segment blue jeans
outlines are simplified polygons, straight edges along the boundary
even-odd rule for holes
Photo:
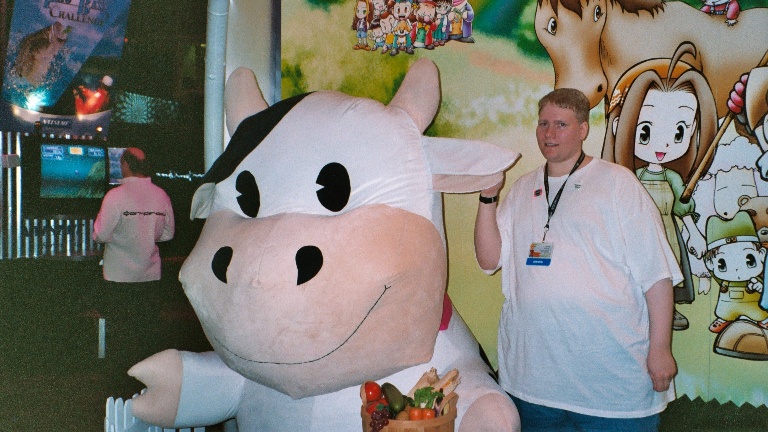
[[[584,415],[560,409],[552,408],[527,402],[513,396],[511,396],[519,412],[522,426],[522,432],[595,432],[599,431],[622,432],[657,432],[661,417],[657,414],[648,417],[638,418],[607,418]]]

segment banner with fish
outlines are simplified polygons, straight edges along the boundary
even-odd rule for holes
[[[0,130],[8,130],[70,136],[76,138],[106,136],[111,115],[108,104],[110,91],[115,82],[109,59],[119,59],[122,53],[130,0],[21,0],[14,3],[5,57],[2,90],[0,97]]]

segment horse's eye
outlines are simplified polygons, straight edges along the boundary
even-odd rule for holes
[[[550,19],[547,26],[547,32],[554,36],[556,34],[557,30],[557,22],[555,18],[550,18]]]
[[[601,7],[598,5],[597,5],[594,10],[594,14],[593,18],[596,23],[602,16],[603,14]]]

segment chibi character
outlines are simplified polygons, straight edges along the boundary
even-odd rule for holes
[[[371,51],[375,51],[380,47],[383,49],[385,46],[385,36],[382,30],[380,20],[377,20],[370,23],[368,36],[373,42],[373,46],[371,47]]]
[[[737,0],[701,0],[703,1],[702,11],[711,15],[724,15],[726,19],[725,21],[728,26],[732,26],[737,23],[737,19],[740,12],[740,6]]]
[[[394,37],[394,43],[393,47],[390,51],[390,55],[394,56],[400,52],[398,51],[404,51],[410,54],[414,53],[410,37],[410,29],[406,21],[398,21],[393,31]]]
[[[397,22],[393,30],[395,37],[395,41],[394,45],[397,49],[390,51],[390,55],[394,56],[400,51],[404,51],[409,54],[413,54],[413,47],[410,32],[412,22],[413,0],[394,0],[392,6],[392,10]]]
[[[382,33],[384,37],[384,44],[382,48],[382,54],[384,54],[394,47],[394,27],[396,26],[397,22],[396,18],[388,11],[384,11],[380,16],[379,23]]]
[[[413,23],[411,31],[411,39],[415,48],[419,48],[434,49],[433,34],[438,25],[435,21],[436,15],[436,4],[431,0],[424,0],[420,2],[415,10],[416,21]]]
[[[452,5],[452,0],[436,0],[436,14],[435,21],[437,25],[433,33],[433,40],[435,45],[443,46],[449,38],[450,22],[448,18],[448,14]]]
[[[737,121],[746,127],[746,132],[756,139],[763,153],[756,163],[762,178],[768,181],[768,65],[752,69],[749,73],[743,74],[733,87],[727,103],[730,111],[734,114]]]
[[[371,0],[371,10],[369,14],[370,19],[368,21],[372,23],[381,19],[381,15],[387,10],[387,0]]]
[[[355,15],[352,24],[352,30],[356,31],[357,43],[353,48],[356,50],[362,49],[367,50],[371,50],[367,42],[367,32],[369,25],[368,17],[369,9],[369,5],[367,0],[357,0],[355,3]]]
[[[765,332],[768,327],[768,311],[761,305],[766,250],[760,245],[756,230],[748,213],[739,211],[732,220],[724,220],[715,215],[708,218],[706,227],[708,248],[704,260],[719,288],[719,294],[715,312],[715,319],[710,325],[709,330],[718,334],[714,343],[714,352],[732,357],[754,360],[768,360],[768,337]]]
[[[58,21],[49,26],[29,34],[24,37],[19,44],[18,52],[11,71],[15,75],[26,79],[31,85],[37,86],[43,83],[57,55],[67,41],[72,28],[64,25]]]
[[[768,329],[768,311],[760,307],[760,300],[763,289],[763,274],[766,251],[761,245],[751,218],[747,212],[738,212],[732,220],[725,220],[713,215],[707,220],[707,251],[703,260],[721,289],[715,311],[716,318],[708,328],[714,333],[720,333],[731,323],[740,318],[749,319],[764,329]]]
[[[461,42],[472,43],[476,42],[472,36],[472,23],[475,15],[472,7],[467,0],[453,0],[451,10],[448,14],[448,17],[451,22],[449,37],[452,40],[456,40]]]
[[[716,133],[717,123],[715,103],[707,81],[699,71],[679,59],[686,54],[695,55],[695,50],[691,44],[682,44],[671,59],[654,59],[643,62],[630,69],[618,83],[608,109],[608,121],[603,150],[603,158],[620,164],[634,171],[659,208],[668,239],[684,274],[683,285],[675,287],[675,303],[692,303],[695,293],[690,265],[678,220],[682,221],[689,234],[688,251],[700,258],[706,250],[706,241],[696,225],[698,217],[693,199],[684,204],[680,198],[691,175],[701,162]],[[673,329],[682,330],[688,327],[688,320],[676,309]]]

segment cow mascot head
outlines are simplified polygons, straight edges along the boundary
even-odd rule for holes
[[[241,431],[360,431],[360,384],[368,380],[386,380],[406,390],[430,367],[442,373],[455,367],[462,373],[458,409],[460,430],[515,431],[519,424],[514,406],[490,377],[477,343],[445,295],[447,273],[441,192],[474,192],[497,183],[518,154],[478,141],[427,137],[422,134],[436,114],[440,101],[438,70],[428,59],[414,62],[390,104],[323,90],[293,97],[267,107],[251,71],[239,68],[231,75],[226,87],[227,125],[232,137],[227,148],[207,173],[192,202],[192,218],[207,218],[198,242],[181,269],[180,280],[215,352],[201,353],[165,351],[140,362],[128,372],[149,386],[147,391],[132,402],[135,416],[167,428],[214,424],[235,417]]]

